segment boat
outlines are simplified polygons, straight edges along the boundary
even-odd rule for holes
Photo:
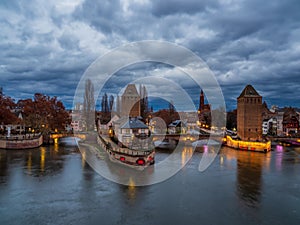
[[[284,140],[280,142],[288,146],[300,146],[300,139],[296,140]]]
[[[36,148],[42,145],[43,143],[43,136],[40,134],[37,134],[33,135],[18,135],[0,138],[0,149],[16,150],[23,149],[27,149]]]
[[[220,143],[214,140],[210,139],[204,139],[202,140],[198,140],[192,143],[192,146],[195,147],[202,147],[206,145],[210,146],[213,145],[220,145]]]
[[[97,137],[97,141],[101,148],[106,151],[108,155],[110,160],[117,163],[128,166],[132,168],[138,169],[142,170],[151,165],[155,163],[155,153],[154,148],[144,149],[133,149],[122,147],[120,147],[116,144],[108,137],[103,136],[99,134]]]
[[[176,142],[171,140],[171,142],[169,139],[165,139],[161,141],[159,140],[154,142],[154,145],[156,149],[167,150],[174,150],[176,146]]]
[[[224,144],[229,147],[240,150],[251,151],[267,153],[267,152],[271,151],[271,141],[266,142],[252,141],[246,141],[234,139],[231,137],[227,135],[226,138],[225,142]]]

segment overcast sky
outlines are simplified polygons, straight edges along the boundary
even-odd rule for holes
[[[215,75],[222,89],[228,110],[236,107],[236,99],[246,84],[252,84],[263,97],[268,105],[291,106],[300,107],[300,0],[271,0],[267,1],[255,0],[166,0],[162,1],[156,0],[120,0],[54,0],[50,1],[32,0],[1,0],[0,7],[0,84],[3,88],[5,94],[17,99],[32,97],[35,92],[41,92],[53,96],[59,96],[68,108],[72,106],[74,93],[81,76],[90,64],[100,56],[119,46],[133,41],[150,40],[162,40],[172,42],[190,49],[205,61]],[[157,71],[157,66],[147,64],[148,72],[141,65],[136,68],[123,69],[124,74],[124,83],[118,82],[106,85],[107,91],[113,93],[117,93],[130,75],[140,76]],[[186,90],[197,103],[200,89],[187,86]],[[159,72],[165,72],[166,78],[174,68],[162,67],[158,65]]]

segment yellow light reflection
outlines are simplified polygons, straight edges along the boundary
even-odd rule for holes
[[[40,164],[40,168],[41,172],[44,172],[45,166],[45,161],[46,151],[45,147],[42,147],[41,150]]]
[[[270,170],[270,168],[271,156],[270,155],[266,157],[265,160],[265,166],[268,171]]]
[[[191,158],[193,153],[193,148],[190,146],[185,146],[182,151],[181,154],[181,165],[184,166],[186,164],[187,160]]]
[[[54,151],[57,152],[59,151],[59,145],[58,144],[54,144]]]
[[[129,199],[135,199],[136,195],[136,189],[134,180],[131,178],[129,180],[128,187],[128,191],[127,191]]]
[[[33,153],[29,152],[29,156],[27,162],[27,169],[29,174],[31,174],[32,162],[32,154]]]
[[[85,167],[86,159],[86,153],[84,152],[82,152],[82,163],[81,161],[82,165],[82,169],[83,168]]]

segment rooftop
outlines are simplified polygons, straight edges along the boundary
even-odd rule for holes
[[[148,129],[148,126],[146,125],[141,121],[136,118],[131,118],[125,122],[121,127],[121,129]]]
[[[245,97],[260,97],[260,96],[257,91],[256,91],[252,85],[247,85],[242,92],[238,98]]]

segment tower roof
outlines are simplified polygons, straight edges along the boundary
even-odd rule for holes
[[[260,96],[257,91],[256,91],[252,85],[247,85],[242,92],[238,98],[245,97],[260,97]]]
[[[128,84],[122,96],[139,96],[139,95],[136,88],[135,84]]]

